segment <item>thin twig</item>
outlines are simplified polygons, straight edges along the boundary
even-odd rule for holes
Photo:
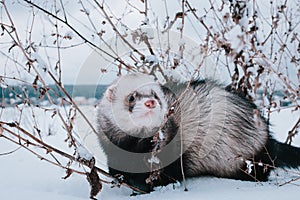
[[[14,150],[8,152],[2,153],[0,153],[0,156],[4,156],[12,154],[19,150],[21,147],[19,147]],[[5,139],[5,136],[4,135],[0,135],[0,137],[4,137]]]
[[[99,5],[101,4],[96,0],[93,1],[96,3],[96,4],[100,9],[104,15],[106,19],[109,23],[114,31],[122,40],[125,44],[135,52],[139,54],[142,57],[140,58],[145,58],[144,54],[142,53],[128,42],[122,35],[118,30],[114,24],[111,20],[109,16],[105,10],[103,5]]]
[[[285,143],[291,144],[292,143],[292,139],[297,133],[297,131],[296,131],[300,124],[300,116],[298,120],[293,127],[288,133],[288,135],[286,139]]]
[[[7,132],[15,137],[20,139],[20,140],[26,142],[24,143],[31,145],[35,145],[26,139],[20,136],[20,134],[15,133],[9,129],[3,126],[4,125],[14,128],[18,130],[23,133],[31,139],[39,144],[38,146],[41,148],[46,150],[46,152],[54,152],[72,161],[78,162],[88,167],[90,167],[90,162],[82,158],[79,160],[73,156],[62,151],[40,140],[32,135],[32,134],[15,123],[11,123],[0,121],[0,126],[2,130]],[[122,182],[118,184],[120,184],[125,186],[135,191],[143,194],[148,193],[135,187],[123,182]],[[116,178],[105,171],[95,166],[94,166],[98,173],[99,173],[105,176],[113,179],[116,180]],[[36,155],[39,155],[36,153],[32,150],[18,142],[13,142],[25,148]],[[60,166],[57,163],[50,161],[53,165]],[[5,137],[2,133],[0,136]]]
[[[94,133],[97,134],[97,132],[93,125],[91,123],[87,118],[83,112],[81,110],[73,99],[68,93],[65,89],[58,81],[53,74],[49,71],[48,73],[53,80],[54,80],[56,84],[60,89],[64,93],[75,108],[81,115],[88,124]]]
[[[90,45],[94,48],[98,50],[108,56],[112,58],[120,63],[125,66],[128,67],[128,65],[122,60],[118,57],[113,56],[109,53],[102,49],[98,46],[92,42],[90,41],[86,38],[76,29],[67,22],[69,21],[66,21],[58,17],[45,9],[41,7],[29,0],[24,0],[25,2],[34,7],[40,10],[46,14],[63,23],[66,25],[73,31],[84,41]]]

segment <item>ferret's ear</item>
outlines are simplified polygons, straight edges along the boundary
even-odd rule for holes
[[[116,87],[116,85],[112,84],[114,85],[109,86],[106,91],[104,95],[106,99],[110,102],[112,102],[114,98]]]

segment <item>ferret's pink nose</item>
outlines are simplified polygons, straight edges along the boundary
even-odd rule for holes
[[[147,100],[144,104],[147,108],[152,109],[156,107],[156,101],[154,100]]]

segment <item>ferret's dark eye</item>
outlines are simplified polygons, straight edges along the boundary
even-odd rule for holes
[[[128,98],[128,102],[131,103],[135,101],[135,99],[134,95],[129,95]]]
[[[152,91],[152,95],[153,95],[155,99],[159,100],[159,98],[157,94],[155,93],[157,92]]]

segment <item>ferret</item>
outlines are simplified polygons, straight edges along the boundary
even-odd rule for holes
[[[182,181],[184,177],[195,177],[204,175],[250,181],[267,181],[270,171],[278,167],[290,167],[294,168],[300,166],[300,148],[281,143],[272,138],[266,121],[261,115],[255,104],[244,96],[231,92],[215,82],[208,80],[195,80],[186,83],[172,82],[162,85],[155,81],[153,76],[140,73],[132,73],[120,77],[108,87],[97,107],[97,125],[99,141],[107,157],[107,162],[110,174],[135,187],[146,192],[152,191],[154,187]]]

